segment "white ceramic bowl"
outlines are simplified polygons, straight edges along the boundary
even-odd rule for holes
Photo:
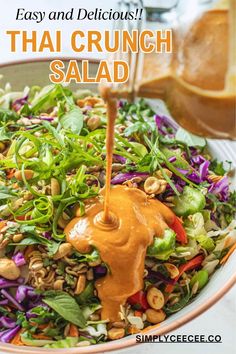
[[[192,320],[215,304],[236,282],[236,252],[234,252],[225,265],[216,271],[206,286],[194,300],[194,301],[177,313],[168,318],[159,325],[148,331],[147,334],[153,334],[162,335],[175,329]],[[8,63],[0,66],[0,74],[5,75],[0,82],[0,87],[4,86],[6,82],[10,82],[14,90],[21,90],[27,85],[45,85],[49,83],[48,74],[49,76],[49,60],[36,60],[32,61],[25,61]],[[128,347],[136,344],[135,335],[131,335],[122,339],[103,344],[81,348],[61,349],[53,349],[26,347],[19,347],[8,344],[0,343],[0,351],[6,353],[20,353],[25,354],[29,353],[33,354],[50,353],[72,354],[83,353],[99,353]],[[228,160],[232,161],[235,168],[236,164],[236,142],[220,141],[208,140],[209,148],[212,155],[223,161]],[[96,86],[87,84],[85,85],[71,85],[72,89],[79,88],[87,88],[92,90],[96,90]],[[98,63],[94,61],[91,69],[95,71]],[[236,178],[232,178],[232,186],[236,189]]]

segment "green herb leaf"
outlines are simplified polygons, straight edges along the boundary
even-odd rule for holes
[[[211,170],[216,174],[222,176],[226,173],[226,171],[224,167],[223,162],[220,162],[216,160],[218,159],[214,159],[211,163],[210,166],[210,170]]]
[[[13,198],[14,196],[18,196],[16,195],[18,194],[12,191],[8,188],[5,186],[0,186],[0,200],[4,199]]]
[[[69,322],[74,324],[80,327],[80,328],[84,328],[86,325],[86,321],[81,310],[79,305],[74,298],[69,295],[68,293],[64,292],[52,291],[48,291],[50,292],[46,292],[46,296],[43,300],[43,303],[44,302],[61,316]]]
[[[0,128],[0,141],[2,141],[9,140],[11,136],[12,135],[8,132],[7,132],[5,127],[4,126]]]
[[[40,110],[49,108],[50,106],[56,103],[55,100],[58,94],[61,94],[60,90],[57,88],[60,86],[53,85],[49,85],[44,87],[43,88],[39,93],[37,93],[31,103],[31,109],[33,113],[38,113]]]
[[[83,114],[80,108],[76,106],[74,106],[60,118],[60,122],[63,128],[68,129],[70,129],[73,133],[80,134],[81,130],[83,126]]]
[[[179,141],[183,142],[189,146],[194,147],[194,146],[201,147],[205,147],[206,143],[206,141],[204,138],[200,137],[188,132],[182,128],[179,128],[177,132],[175,137],[177,141]]]
[[[46,238],[39,236],[34,235],[27,237],[22,240],[18,243],[10,243],[10,245],[27,246],[29,245],[40,244],[47,246],[50,246],[51,244],[50,240],[47,240]]]
[[[19,117],[13,110],[3,109],[5,108],[0,108],[0,123],[9,123],[10,121],[14,121],[18,119],[19,119]]]
[[[97,261],[100,257],[99,253],[97,249],[95,249],[90,253],[86,254],[82,254],[76,251],[75,254],[77,258],[78,256],[78,262],[84,262],[88,263],[89,262],[93,262]]]
[[[190,293],[187,293],[182,299],[172,306],[168,307],[165,307],[164,309],[166,313],[167,314],[169,315],[173,313],[177,312],[182,309],[182,308],[186,306],[190,299]]]

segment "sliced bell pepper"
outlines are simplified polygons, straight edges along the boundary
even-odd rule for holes
[[[182,244],[186,244],[188,241],[186,232],[184,228],[180,219],[176,216],[175,216],[172,223],[168,226],[176,233],[176,240]]]
[[[180,277],[181,277],[183,273],[189,270],[191,270],[199,267],[201,264],[204,258],[204,256],[203,255],[199,255],[195,257],[187,262],[187,263],[180,265],[179,269],[179,273],[177,277],[174,278],[175,283],[177,282]],[[174,287],[174,285],[172,284],[168,284],[165,289],[166,294],[167,293],[171,293],[173,291]]]
[[[149,308],[148,302],[147,301],[146,294],[143,290],[139,291],[128,298],[128,303],[131,305],[136,306],[141,310],[145,310]]]

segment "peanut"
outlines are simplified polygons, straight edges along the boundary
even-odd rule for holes
[[[89,317],[90,321],[99,321],[101,318],[99,314],[95,313],[93,315],[92,313]]]
[[[23,200],[29,200],[33,199],[33,196],[30,191],[25,191],[23,196]]]
[[[80,275],[77,282],[75,292],[76,295],[78,295],[82,293],[84,291],[86,283],[86,276],[84,275]]]
[[[20,232],[19,234],[15,234],[13,237],[13,242],[18,243],[19,242],[24,238],[22,234]]]
[[[93,130],[97,129],[100,125],[101,123],[101,119],[98,115],[94,115],[94,116],[89,118],[87,122],[87,125],[89,129],[93,131]]]
[[[93,270],[91,267],[86,273],[87,280],[93,280],[94,279]]]
[[[170,274],[170,278],[172,279],[176,278],[179,274],[179,270],[178,269],[174,264],[168,263],[164,263],[164,265],[169,273]]]
[[[112,166],[112,171],[117,172],[123,169],[124,167],[122,164],[118,163],[113,163]]]
[[[152,287],[148,289],[147,294],[147,301],[150,306],[154,309],[157,310],[161,309],[164,305],[165,299],[164,301],[164,296],[161,291],[154,287]]]
[[[151,194],[155,193],[154,194],[158,191],[160,187],[160,183],[159,179],[158,179],[155,177],[149,177],[145,180],[144,185],[144,189],[147,194]]]
[[[55,281],[53,286],[54,290],[63,290],[63,287],[64,279],[59,279]]]
[[[125,322],[123,321],[116,321],[118,322],[114,322],[112,325],[116,328],[125,328],[126,326]]]
[[[59,217],[58,222],[58,226],[63,229],[66,227],[69,222],[69,218],[67,214],[64,213]]]
[[[33,176],[34,175],[34,171],[30,170],[26,170],[28,169],[24,170],[24,173],[26,180],[30,180]],[[23,179],[22,171],[17,170],[14,174],[14,176],[17,180],[22,181]]]
[[[43,267],[43,263],[40,259],[39,261],[35,261],[31,266],[30,269],[34,271],[35,272],[41,270]]]
[[[162,181],[160,178],[159,183],[160,181],[160,187],[158,191],[157,190],[156,194],[160,194],[164,192],[166,190],[167,182],[166,181],[162,179]]]
[[[51,178],[51,194],[52,196],[59,195],[60,193],[60,185],[57,179],[55,178]]]
[[[70,243],[62,243],[59,247],[58,251],[56,253],[53,257],[54,260],[57,260],[63,258],[65,256],[69,255],[71,253],[72,249],[72,247]]]
[[[153,324],[156,324],[161,322],[164,321],[164,320],[166,316],[165,312],[162,310],[147,309],[145,313],[147,317],[147,321]]]
[[[14,261],[10,259],[5,258],[1,258],[0,261],[0,276],[1,276],[9,280],[16,280],[20,275],[20,271],[19,267],[17,267]]]
[[[160,179],[163,179],[164,178],[163,174],[161,170],[159,170],[155,172],[155,176]],[[173,173],[169,170],[165,168],[163,168],[163,170],[164,174],[165,174],[170,178],[171,178]]]
[[[3,152],[5,149],[5,144],[2,142],[0,142],[0,152]]]
[[[108,332],[108,338],[112,340],[120,339],[120,338],[124,337],[125,333],[125,332],[124,328],[111,328]]]

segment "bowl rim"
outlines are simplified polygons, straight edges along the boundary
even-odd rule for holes
[[[0,343],[0,349],[4,350],[8,353],[13,353],[24,354],[29,353],[33,354],[44,353],[54,353],[58,352],[63,354],[66,353],[74,354],[85,353],[102,353],[122,349],[133,346],[138,345],[135,339],[135,334],[131,338],[127,337],[127,340],[119,340],[106,343],[94,345],[86,347],[81,347],[54,349],[21,346],[17,346],[10,344]],[[236,283],[236,274],[233,274],[223,287],[212,296],[204,303],[197,308],[189,312],[179,319],[177,319],[171,323],[158,328],[158,325],[151,326],[150,330],[145,330],[145,334],[150,335],[163,335],[177,329],[200,315],[211,307],[225,295]],[[73,57],[58,57],[36,58],[23,59],[6,62],[0,64],[0,69],[16,65],[29,64],[45,62],[50,62],[51,60],[60,59],[66,61],[73,59],[79,61],[84,60],[88,60],[94,64],[99,64],[100,60],[98,59],[78,58],[71,56]]]

